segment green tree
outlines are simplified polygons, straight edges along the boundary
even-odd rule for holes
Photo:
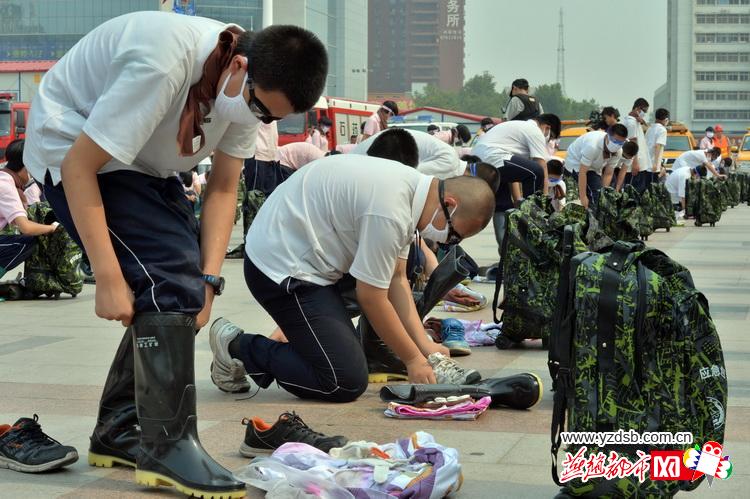
[[[459,92],[451,92],[443,91],[433,85],[429,85],[421,92],[415,93],[415,102],[417,106],[428,106],[442,108],[485,116],[500,116],[508,100],[508,89],[504,89],[502,93],[498,93],[494,77],[488,71],[468,79]],[[532,89],[532,93],[537,97],[542,104],[545,112],[554,113],[562,119],[586,119],[592,110],[599,109],[599,104],[593,99],[579,101],[566,97],[562,92],[560,85],[556,83],[540,85]]]

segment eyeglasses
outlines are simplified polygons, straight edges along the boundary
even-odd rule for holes
[[[280,117],[273,116],[265,105],[256,97],[254,90],[254,83],[252,78],[248,77],[247,81],[250,97],[248,104],[251,111],[257,119],[265,124],[269,124],[275,121],[283,119]]]
[[[457,245],[464,239],[454,228],[448,208],[444,200],[444,181],[440,180],[438,186],[439,201],[448,226],[448,236],[444,244],[449,245]]]

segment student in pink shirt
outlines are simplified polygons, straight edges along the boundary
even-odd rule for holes
[[[309,163],[325,156],[325,154],[316,146],[307,142],[294,142],[278,148],[277,161],[283,166],[289,167],[293,170],[297,170]]]
[[[328,133],[331,128],[332,124],[331,120],[327,116],[322,116],[317,125],[308,136],[305,141],[319,148],[323,153],[327,153],[329,149]]]
[[[388,119],[399,114],[397,103],[389,100],[383,102],[380,108],[368,118],[365,122],[361,141],[365,140],[369,137],[387,128],[387,123]]]
[[[24,140],[20,139],[10,143],[6,150],[7,165],[0,172],[0,233],[10,225],[17,229],[20,234],[0,234],[0,277],[29,258],[36,245],[36,236],[54,232],[58,226],[57,222],[50,225],[36,223],[28,219],[26,209],[29,204],[23,189],[32,181],[23,163],[23,156]]]

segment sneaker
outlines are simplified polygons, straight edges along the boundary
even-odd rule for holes
[[[436,378],[437,384],[455,384],[464,385],[477,383],[481,380],[481,376],[479,372],[473,369],[467,369],[463,368],[454,360],[438,352],[429,355],[428,362],[433,368]]]
[[[229,344],[238,336],[243,333],[243,330],[224,318],[217,318],[210,327],[209,339],[210,347],[213,354],[213,360],[210,367],[211,379],[216,386],[221,390],[228,393],[241,393],[248,392],[251,386],[243,363],[238,359],[232,358],[229,352]]]
[[[64,446],[44,433],[38,422],[38,416],[34,414],[33,419],[27,418],[21,418],[13,426],[7,425],[0,425],[0,468],[29,473],[37,473],[57,469],[72,464],[78,460],[78,454],[75,448],[70,446]]]
[[[310,429],[295,412],[284,412],[274,425],[270,425],[260,418],[243,419],[242,424],[247,426],[245,438],[239,449],[240,454],[245,457],[254,457],[260,454],[269,454],[285,443],[290,442],[296,442],[308,444],[324,452],[329,452],[332,448],[345,446],[349,439],[343,436],[328,436]]]
[[[449,349],[451,356],[463,356],[471,354],[470,346],[465,339],[465,330],[463,324],[459,320],[453,319],[443,319],[441,326],[441,342],[445,347]]]

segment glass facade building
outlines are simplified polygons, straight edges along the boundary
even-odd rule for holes
[[[59,58],[90,30],[107,20],[129,12],[158,9],[158,0],[0,0],[0,61],[55,60]]]

